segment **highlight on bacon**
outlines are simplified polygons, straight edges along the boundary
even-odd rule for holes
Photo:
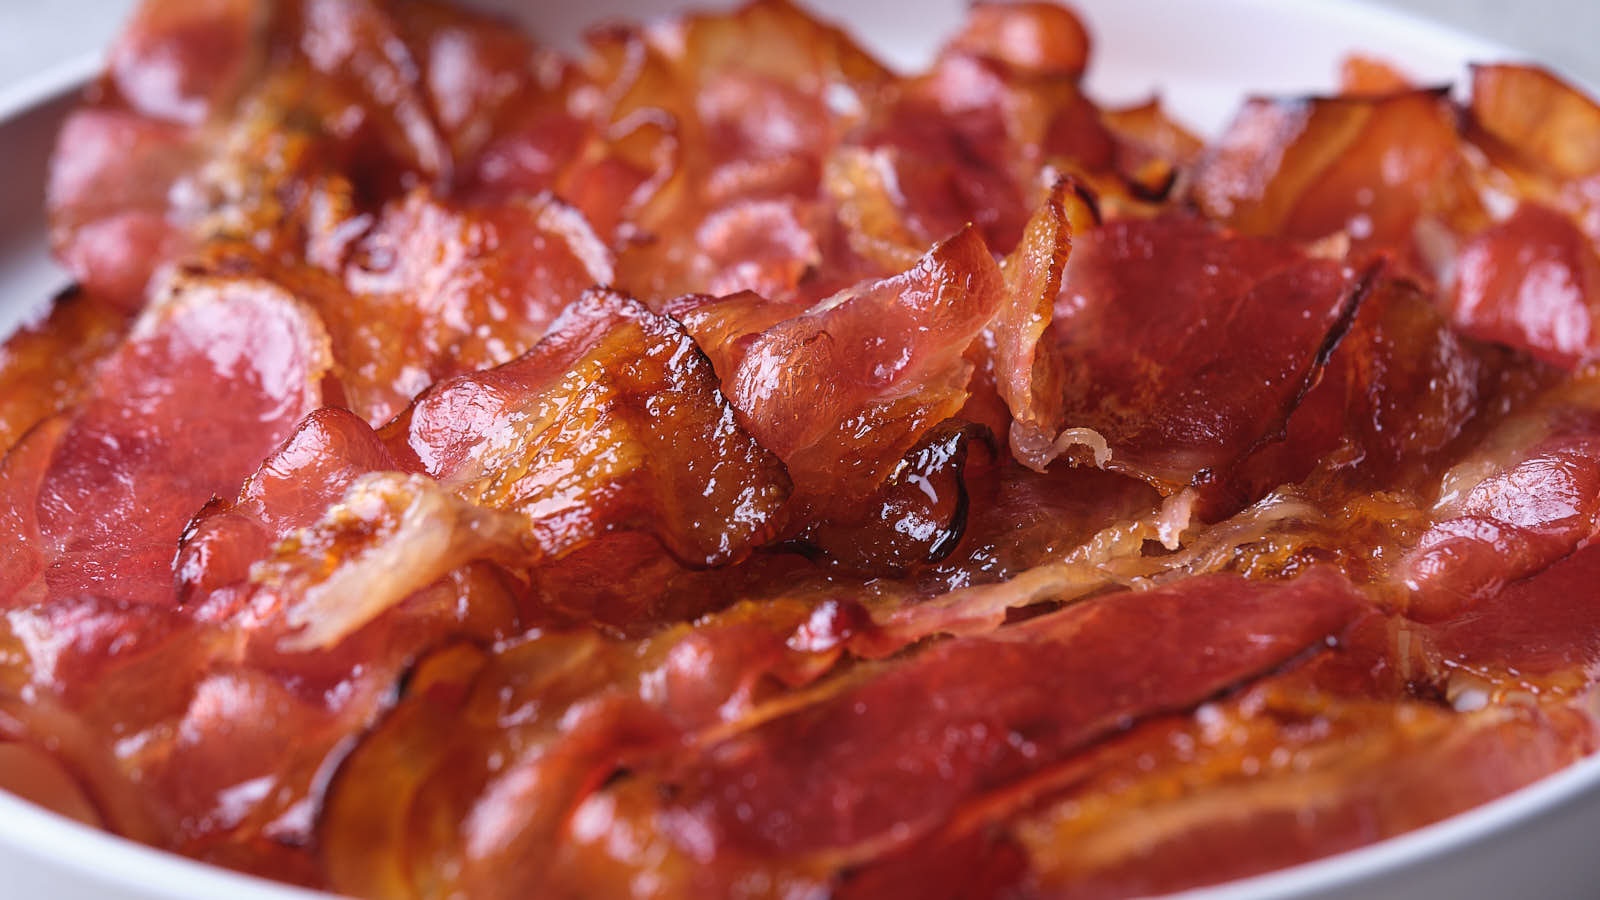
[[[1528,65],[1478,65],[1462,91],[1410,80],[1405,60],[1349,59],[1337,95],[1251,98],[1214,142],[1192,135],[1159,102],[1102,107],[1083,89],[1093,29],[1053,2],[977,3],[921,73],[898,73],[789,0],[592,30],[579,53],[559,54],[499,21],[428,0],[144,0],[60,135],[47,186],[53,250],[77,284],[0,348],[0,786],[102,829],[224,867],[357,897],[1138,897],[1260,873],[1406,832],[1526,785],[1599,749],[1600,598],[1600,105],[1552,73]]]

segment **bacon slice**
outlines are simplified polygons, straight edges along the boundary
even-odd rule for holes
[[[1537,779],[1577,759],[1593,741],[1593,733],[1571,714],[1507,707],[1461,716],[1413,702],[1399,705],[1347,703],[1324,697],[1277,696],[1265,685],[1242,700],[1211,707],[1194,722],[1155,728],[1108,746],[1097,757],[1060,772],[1060,783],[1088,782],[1068,789],[1061,799],[1018,818],[1002,832],[1021,848],[1028,882],[1053,892],[1104,898],[1143,896],[1210,884],[1312,859],[1429,824]],[[1150,767],[1148,773],[1135,768],[1140,759]]]
[[[1247,496],[1257,496],[1278,485],[1300,481],[1316,471],[1356,474],[1366,483],[1405,484],[1415,479],[1425,480],[1451,461],[1446,454],[1473,422],[1488,412],[1496,393],[1495,380],[1506,371],[1505,354],[1460,336],[1424,293],[1413,284],[1384,272],[1373,275],[1374,282],[1314,385],[1286,422],[1284,439],[1261,446],[1242,463],[1237,474]]]
[[[1416,90],[1397,94],[1285,100],[1254,99],[1246,103],[1222,139],[1207,152],[1195,172],[1192,195],[1207,216],[1254,235],[1278,235],[1294,240],[1313,240],[1343,231],[1357,252],[1390,247],[1412,259],[1414,229],[1425,216],[1475,224],[1484,219],[1467,182],[1454,110],[1444,92],[1433,90]],[[1418,271],[1428,271],[1417,257]]]
[[[972,228],[935,247],[906,273],[847,291],[794,318],[783,320],[739,341],[741,353],[733,365],[719,367],[727,397],[755,438],[785,461],[799,491],[817,504],[822,496],[858,497],[873,491],[927,430],[960,409],[971,367],[961,354],[993,315],[1001,299],[1001,277],[986,247]],[[712,345],[707,351],[715,360],[726,351]]]
[[[140,114],[155,119],[195,126],[220,111],[228,110],[262,61],[264,47],[260,38],[270,14],[270,6],[257,0],[148,0],[140,5],[109,53],[108,78],[122,100]]]
[[[768,534],[788,489],[780,465],[736,423],[703,356],[678,325],[617,294],[595,291],[570,309],[535,350],[506,367],[446,381],[422,395],[409,411],[383,430],[384,438],[404,464],[416,466],[475,503],[525,513],[546,535],[544,543],[555,552],[623,523],[650,530],[683,559],[709,566],[741,556]]]
[[[1594,356],[1600,348],[1600,331],[1595,324],[1596,309],[1600,307],[1600,260],[1592,243],[1567,217],[1539,204],[1524,203],[1506,220],[1483,231],[1462,248],[1456,261],[1457,278],[1449,303],[1451,317],[1464,334],[1526,351],[1538,359],[1571,370]]]
[[[1498,143],[1496,149],[1510,153],[1560,179],[1578,179],[1600,172],[1600,152],[1591,141],[1593,136],[1600,133],[1600,105],[1543,68],[1530,65],[1504,64],[1473,66],[1470,110],[1475,125]]]
[[[199,166],[202,156],[193,134],[186,127],[146,119],[122,110],[91,108],[77,111],[64,123],[52,161],[46,197],[54,252],[72,274],[89,292],[131,311],[143,307],[150,278],[160,268],[191,248],[184,209],[169,209],[169,196]]]
[[[1595,683],[1600,657],[1600,627],[1596,623],[1597,605],[1588,589],[1600,563],[1600,549],[1591,544],[1527,577],[1512,583],[1426,632],[1435,670],[1446,676],[1453,670],[1473,673],[1503,691],[1530,690],[1578,699]]]
[[[1089,62],[1091,41],[1087,29],[1071,11],[1055,4],[1039,2],[1014,3],[978,2],[971,7],[962,29],[947,45],[952,50],[999,60],[1016,69],[1035,73],[1076,78],[1083,74]]]
[[[1059,181],[1030,219],[1021,242],[1003,262],[1005,301],[990,329],[994,373],[999,394],[1012,415],[1008,444],[1018,460],[1039,472],[1063,451],[1053,445],[1068,402],[1065,372],[1053,342],[1044,341],[1062,285],[1064,272],[1072,251],[1074,234],[1087,234],[1096,224],[1097,215],[1087,191],[1070,181]]]
[[[814,643],[780,642],[794,621],[778,610],[748,608],[690,634],[665,635],[619,653],[586,636],[556,636],[486,661],[478,651],[454,652],[420,673],[410,699],[355,753],[338,777],[326,831],[337,886],[348,891],[404,891],[418,876],[399,849],[422,837],[429,847],[425,877],[493,897],[513,889],[506,873],[541,871],[547,885],[578,884],[584,873],[651,870],[679,888],[729,885],[751,864],[776,865],[824,880],[840,864],[870,858],[937,825],[961,799],[1016,778],[1130,718],[1190,705],[1223,687],[1277,664],[1344,625],[1358,603],[1342,579],[1322,573],[1283,587],[1252,585],[1235,578],[1196,579],[1153,592],[1113,595],[982,638],[959,639],[750,708],[759,672],[781,672],[782,683],[803,685],[829,667],[838,654],[837,618],[816,614],[805,625]],[[535,699],[538,712],[489,743],[520,748],[502,769],[485,765],[493,750],[437,726],[475,709]],[[1216,654],[1158,654],[1186,677],[1145,679],[1148,643],[1214,646]],[[661,849],[648,857],[612,857],[600,836],[627,832]],[[458,836],[423,836],[416,827],[435,814],[471,824]],[[1113,658],[1136,650],[1120,637],[1131,629],[1148,637],[1138,650],[1141,666],[1120,665]],[[712,743],[704,755],[681,756],[674,750],[698,730]],[[465,751],[475,760],[472,774],[441,768]],[[613,687],[594,698],[586,685],[600,673]],[[940,684],[944,703],[930,708],[926,689]],[[717,741],[721,721],[742,732]],[[1073,690],[1091,670],[1096,690]],[[708,867],[680,865],[693,857],[716,860]],[[420,763],[396,768],[397,753]],[[633,772],[607,781],[619,765]],[[569,849],[552,856],[558,837]]]
[[[577,210],[550,196],[485,205],[457,205],[418,191],[385,209],[371,231],[353,246],[343,281],[352,297],[334,289],[317,305],[332,335],[342,383],[351,408],[376,426],[398,414],[422,389],[439,380],[509,362],[533,346],[562,309],[592,287],[610,284],[614,278],[612,257]]]
[[[1411,594],[1407,601],[1407,615],[1423,621],[1435,621],[1464,613],[1511,582],[1541,570],[1592,540],[1600,521],[1600,463],[1597,458],[1600,423],[1592,406],[1572,404],[1586,397],[1546,397],[1541,412],[1513,418],[1490,435],[1485,447],[1445,475],[1435,523],[1424,533],[1403,563],[1402,577]]]
[[[1043,3],[979,3],[924,73],[902,78],[788,0],[595,32],[570,60],[489,19],[414,0],[150,0],[112,52],[110,71],[64,132],[49,185],[54,243],[82,290],[0,349],[0,759],[63,807],[120,833],[211,862],[359,895],[599,895],[1128,895],[1191,886],[1321,855],[1426,823],[1535,779],[1600,746],[1592,702],[1600,648],[1592,591],[1600,501],[1591,291],[1600,278],[1600,106],[1539,69],[1480,67],[1468,109],[1370,62],[1349,66],[1344,97],[1250,101],[1221,145],[1206,150],[1155,104],[1104,111],[1083,93],[1091,38],[1073,13]]]
[[[39,582],[48,596],[83,594],[161,605],[172,603],[171,553],[187,517],[214,495],[229,492],[320,398],[320,382],[330,363],[326,334],[309,310],[270,283],[188,276],[175,281],[167,297],[139,318],[127,342],[103,363],[69,422],[59,433],[34,493],[8,496],[12,508],[36,510],[36,527],[13,533],[8,539],[37,549],[38,567],[14,574],[22,583]],[[9,592],[0,606],[14,605],[19,596]]]
[[[337,502],[357,478],[368,473],[399,470],[399,466],[373,430],[347,410],[323,407],[300,421],[293,434],[246,479],[234,502],[215,500],[206,506],[185,529],[174,565],[182,602],[207,602],[215,592],[242,586],[248,581],[252,564],[266,557],[272,545],[290,536],[296,530],[314,525],[328,507]],[[224,601],[220,609],[207,611],[214,617],[232,606]]]
[[[1104,468],[1138,477],[1169,494],[1189,485],[1227,492],[1235,463],[1275,436],[1312,384],[1358,306],[1366,282],[1335,263],[1309,258],[1287,245],[1230,234],[1198,221],[1174,217],[1150,221],[1112,221],[1077,245],[1055,313],[1051,336],[1065,365],[1067,405],[1064,425],[1092,430],[1110,451]]]
[[[14,332],[0,347],[0,455],[9,450],[28,430],[42,420],[75,404],[91,379],[97,362],[112,352],[127,327],[128,317],[121,309],[80,289],[66,292],[53,300],[46,316]]]
[[[737,561],[777,532],[790,487],[782,465],[738,426],[704,357],[678,325],[619,295],[597,291],[570,308],[545,340],[512,364],[436,384],[381,433],[384,441],[405,472],[361,476],[313,524],[277,546],[252,579],[287,606],[289,623],[306,629],[285,644],[290,650],[329,646],[411,594],[473,560],[492,560],[523,571],[617,530],[644,530],[688,565],[711,566]]]
[[[777,684],[808,684],[833,666],[854,623],[848,602],[811,612],[803,603],[749,604],[712,617],[696,626],[679,625],[642,641],[616,642],[589,631],[551,633],[493,655],[468,645],[444,649],[420,664],[399,707],[350,754],[335,776],[321,829],[332,884],[344,892],[405,894],[417,882],[410,846],[417,823],[435,816],[471,825],[457,834],[429,832],[444,841],[431,857],[454,869],[449,881],[491,897],[538,873],[541,883],[555,889],[556,837],[570,824],[571,810],[619,765],[673,749],[694,732],[742,717]],[[533,714],[508,720],[491,711],[522,708]]]
[[[1340,64],[1340,92],[1345,95],[1383,95],[1404,92],[1415,88],[1414,80],[1386,59],[1359,53],[1346,54]]]

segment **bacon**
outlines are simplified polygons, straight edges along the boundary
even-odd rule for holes
[[[1221,687],[1276,664],[1340,627],[1356,607],[1348,586],[1323,572],[1288,587],[1253,586],[1235,578],[1198,579],[1163,591],[1114,595],[986,637],[942,643],[913,656],[759,702],[757,674],[782,671],[781,683],[804,686],[837,659],[838,640],[803,644],[781,638],[795,622],[777,609],[738,611],[690,633],[666,634],[619,653],[584,635],[553,636],[486,660],[479,651],[456,651],[433,662],[414,679],[410,699],[353,755],[337,777],[326,830],[336,887],[350,892],[405,891],[414,876],[399,849],[420,836],[404,809],[424,796],[431,814],[471,822],[474,830],[429,846],[427,879],[443,877],[456,888],[497,897],[518,881],[504,873],[541,871],[548,886],[583,877],[587,855],[609,873],[644,865],[667,878],[690,878],[708,890],[731,883],[749,863],[815,858],[819,869],[843,864],[845,846],[873,856],[938,824],[959,799],[1023,774],[1129,718],[1193,704]],[[1118,639],[1135,622],[1155,629],[1149,641],[1216,646],[1217,654],[1157,654],[1192,677],[1149,680],[1111,657],[1136,651]],[[492,749],[437,724],[444,721],[496,721],[467,711],[516,708],[537,698],[537,712],[489,743],[520,748],[498,769],[486,765]],[[623,828],[661,849],[652,856],[613,858],[596,839]],[[1125,687],[1074,692],[1080,670],[1128,680]],[[707,755],[676,760],[675,747],[698,730],[711,745]],[[399,752],[417,760],[401,783],[380,789]],[[661,865],[663,854],[717,859],[707,868]],[[476,773],[451,776],[441,766],[466,750]],[[936,712],[928,706],[926,686],[935,683],[953,688]],[[813,615],[806,626],[815,641],[837,626]],[[597,698],[584,686],[598,676],[613,686]],[[560,836],[571,849],[555,857],[549,849]],[[720,721],[739,731],[719,741]],[[382,835],[376,842],[349,841],[356,834]],[[1283,603],[1278,591],[1292,592],[1299,602]],[[606,779],[619,765],[633,773]],[[654,797],[640,810],[628,801]]]
[[[1206,150],[1158,105],[1102,110],[1083,93],[1090,37],[1073,13],[1041,3],[979,3],[925,72],[902,78],[788,0],[594,32],[571,60],[487,18],[411,0],[150,0],[112,52],[108,74],[65,129],[49,183],[54,247],[82,285],[0,353],[0,756],[54,803],[116,832],[210,862],[356,895],[687,894],[1116,896],[1183,888],[1311,858],[1419,826],[1529,782],[1600,746],[1591,703],[1600,645],[1590,593],[1600,499],[1590,304],[1600,236],[1599,106],[1544,71],[1480,67],[1469,108],[1370,61],[1348,65],[1342,97],[1249,101],[1223,142]]]
[[[153,119],[195,125],[230,107],[262,61],[263,49],[260,33],[265,30],[271,7],[256,0],[145,0],[110,51],[107,78],[130,108]]]
[[[293,6],[285,30],[298,44],[312,70],[325,77],[327,86],[357,101],[363,118],[358,127],[368,130],[387,156],[426,179],[448,176],[453,163],[447,143],[428,111],[426,87],[420,83],[420,69],[410,48],[404,43],[394,16],[380,0],[302,0]]]
[[[300,422],[293,434],[246,479],[234,502],[210,502],[185,529],[174,564],[181,600],[196,603],[214,592],[247,582],[252,564],[266,557],[272,545],[301,528],[313,526],[327,508],[337,502],[357,478],[368,473],[399,470],[399,466],[373,430],[351,413],[335,408],[317,409]]]
[[[1003,261],[1005,300],[990,329],[998,393],[1011,413],[1009,444],[1017,460],[1040,472],[1062,451],[1053,445],[1068,400],[1062,363],[1052,343],[1044,341],[1062,285],[1064,271],[1071,254],[1074,234],[1086,234],[1095,226],[1097,216],[1087,191],[1066,180],[1053,186],[1045,202],[1035,211],[1017,248]]]
[[[190,132],[182,126],[148,120],[124,111],[91,108],[76,112],[64,123],[51,165],[47,196],[54,252],[87,290],[131,311],[144,305],[146,286],[154,272],[189,248],[180,211],[169,214],[169,197],[181,180],[199,166],[200,152]]]
[[[1105,747],[1096,758],[1065,768],[1053,780],[1071,786],[1060,799],[1007,823],[1002,832],[1022,848],[1029,883],[1048,891],[1087,897],[1131,897],[1182,890],[1298,863],[1420,827],[1533,781],[1579,757],[1593,743],[1593,732],[1568,713],[1504,707],[1461,717],[1416,702],[1398,705],[1349,703],[1318,696],[1276,696],[1265,685],[1237,701],[1210,707],[1193,721],[1152,729]]]
[[[1391,61],[1360,53],[1346,54],[1340,64],[1340,92],[1344,95],[1367,96],[1392,94],[1408,91],[1415,87],[1413,79],[1395,66]]]
[[[1485,449],[1459,463],[1443,480],[1435,523],[1423,534],[1404,562],[1402,576],[1410,594],[1406,614],[1421,621],[1436,621],[1465,613],[1512,581],[1536,573],[1590,541],[1600,521],[1600,463],[1595,462],[1600,428],[1592,405],[1571,405],[1572,399],[1559,394],[1544,400],[1536,419],[1526,415],[1508,421],[1489,437]]]
[[[1190,484],[1226,493],[1236,463],[1277,434],[1315,380],[1354,312],[1367,283],[1333,262],[1309,258],[1285,245],[1231,234],[1193,220],[1171,217],[1155,221],[1111,221],[1076,247],[1055,312],[1051,337],[1065,365],[1067,404],[1064,425],[1093,431],[1110,451],[1104,468],[1138,477],[1170,494]]]
[[[404,39],[418,67],[420,83],[433,117],[455,160],[469,160],[497,133],[502,122],[518,114],[516,107],[540,89],[535,68],[537,50],[529,38],[506,21],[433,2],[393,4],[397,31]]]
[[[614,261],[578,211],[549,195],[486,206],[458,206],[418,192],[386,208],[372,230],[354,245],[343,279],[352,299],[335,290],[317,305],[333,337],[338,370],[351,408],[376,426],[402,411],[417,393],[436,381],[508,362],[534,345],[562,309],[591,287],[612,283]]]
[[[671,168],[634,222],[643,230],[621,256],[622,286],[650,302],[688,293],[727,293],[752,288],[776,299],[791,299],[809,277],[837,286],[838,277],[817,274],[828,218],[816,205],[822,161],[891,83],[891,74],[839,31],[817,21],[785,0],[758,0],[727,14],[699,14],[639,35],[626,32],[609,36],[602,48],[609,56],[635,60],[627,91],[610,114],[614,129],[651,120],[671,138],[671,161],[636,168]],[[756,57],[746,51],[753,41],[768,49]]]
[[[967,453],[963,436],[948,450],[919,456],[915,449],[939,423],[961,410],[973,370],[965,352],[1001,303],[1001,276],[981,240],[971,228],[935,248],[902,275],[858,285],[803,311],[794,304],[774,304],[748,293],[719,300],[687,296],[667,305],[706,350],[720,376],[724,392],[753,436],[783,460],[797,487],[789,534],[812,548],[863,572],[899,573],[912,562],[935,561],[951,550],[961,530],[956,515],[965,505],[959,473]],[[956,480],[942,488],[908,490],[932,474],[931,465]],[[899,508],[909,530],[896,530],[900,515],[862,514],[856,506],[866,509]],[[912,480],[898,485],[888,484],[896,477]]]
[[[1258,448],[1240,465],[1238,478],[1247,485],[1245,496],[1256,496],[1278,485],[1300,481],[1316,471],[1360,471],[1363,479],[1395,485],[1436,473],[1459,436],[1491,406],[1506,361],[1500,353],[1458,335],[1431,302],[1415,285],[1380,272],[1325,365],[1319,379],[1287,420],[1283,439]]]
[[[366,423],[341,409],[315,411],[248,481],[233,505],[214,500],[185,533],[176,565],[187,610],[108,599],[51,599],[13,610],[0,628],[0,643],[13,634],[24,650],[7,661],[53,698],[10,707],[10,680],[0,677],[0,707],[22,725],[18,740],[69,742],[60,749],[113,829],[196,856],[279,877],[293,871],[310,884],[321,880],[314,863],[296,851],[265,852],[276,841],[302,846],[330,754],[385,706],[400,669],[422,647],[453,633],[489,640],[511,631],[517,615],[506,586],[487,567],[466,566],[411,596],[329,653],[284,653],[278,645],[296,623],[246,582],[254,561],[269,556],[270,543],[314,522],[360,473],[395,465]]]
[[[960,408],[971,367],[961,354],[994,313],[1000,300],[1000,276],[988,251],[974,230],[967,229],[932,250],[905,273],[847,291],[798,316],[770,326],[748,341],[735,367],[723,370],[723,388],[751,434],[785,461],[800,493],[816,498],[828,494],[852,497],[872,492],[925,432]]]
[[[1123,108],[1103,110],[1101,119],[1116,141],[1116,169],[1141,193],[1148,197],[1162,198],[1174,187],[1180,171],[1192,168],[1204,148],[1203,142],[1166,112],[1159,97],[1153,97],[1144,103]]]
[[[853,251],[891,269],[903,266],[903,259],[971,222],[980,228],[987,243],[998,252],[1010,252],[1021,239],[1028,216],[1028,186],[1039,163],[1051,156],[1064,156],[1089,169],[1108,169],[1112,153],[1111,140],[1098,121],[1098,112],[1081,96],[1073,80],[1016,73],[991,60],[953,51],[941,57],[930,72],[908,87],[899,103],[887,106],[856,140],[840,148],[828,162],[825,183],[842,216]]]
[[[362,475],[311,525],[279,544],[251,578],[287,607],[288,622],[305,630],[287,642],[289,649],[331,646],[355,629],[415,592],[474,560],[489,560],[524,571],[616,530],[646,530],[683,562],[704,567],[738,561],[776,532],[790,486],[782,466],[736,423],[703,356],[678,326],[618,294],[587,294],[528,355],[500,368],[447,380],[432,388],[381,433],[394,459],[405,472]]]
[[[413,889],[415,869],[405,848],[414,838],[413,816],[443,815],[453,822],[470,821],[472,834],[429,833],[446,842],[429,851],[453,873],[431,872],[475,893],[491,897],[536,874],[553,890],[555,838],[570,822],[573,808],[619,765],[670,749],[693,733],[745,715],[776,683],[804,685],[828,670],[839,655],[849,617],[836,624],[796,603],[738,607],[692,628],[682,624],[641,642],[614,642],[587,631],[548,634],[493,655],[469,646],[446,648],[423,662],[412,676],[403,702],[352,752],[335,776],[321,828],[332,885],[349,893],[404,893]],[[809,643],[792,650],[786,639],[805,634]]]
[[[930,431],[905,455],[857,516],[843,514],[803,529],[795,537],[809,552],[820,553],[834,566],[869,574],[904,574],[913,569],[943,560],[955,550],[967,527],[970,503],[967,483],[969,460],[988,453],[979,428],[950,421]]]
[[[1505,221],[1485,229],[1462,248],[1456,261],[1457,279],[1449,301],[1450,316],[1463,333],[1525,351],[1542,361],[1571,370],[1592,357],[1600,346],[1594,321],[1596,307],[1600,305],[1600,261],[1592,244],[1567,217],[1539,204],[1524,203]]]
[[[7,537],[38,554],[37,564],[12,576],[19,582],[0,603],[8,607],[32,589],[56,596],[83,594],[161,605],[172,603],[171,553],[187,516],[216,494],[229,491],[318,402],[320,382],[329,365],[327,337],[313,316],[291,297],[268,283],[184,276],[136,322],[128,341],[104,361],[66,425],[55,428],[54,446],[31,494],[13,494],[6,499],[14,508],[36,510],[36,521]],[[6,467],[25,464],[8,458]]]
[[[1592,142],[1593,135],[1600,134],[1600,104],[1544,69],[1529,64],[1474,65],[1472,72],[1472,93],[1469,110],[1475,126],[1496,142],[1495,150],[1508,153],[1558,179],[1577,179],[1600,173],[1600,152]]]
[[[840,29],[817,20],[787,0],[755,0],[730,13],[691,15],[675,23],[657,27],[650,39],[663,50],[694,107],[712,159],[730,161],[802,155],[816,158],[874,104],[893,79],[891,73]],[[762,54],[749,53],[751,46],[763,46]]]
[[[986,638],[966,638],[941,644],[822,705],[784,718],[712,751],[681,780],[686,790],[674,804],[707,827],[716,842],[763,855],[839,852],[885,839],[899,844],[946,817],[957,800],[1044,765],[1108,730],[1151,713],[1188,706],[1231,684],[1279,663],[1342,626],[1355,607],[1354,596],[1338,577],[1310,577],[1292,589],[1295,612],[1274,590],[1226,577],[1202,577],[1144,594],[1123,594],[1038,618]],[[1157,678],[1148,661],[1153,650],[1172,662]],[[1213,647],[1217,654],[1160,653],[1165,648]],[[940,686],[938,706],[919,701],[933,684]],[[1144,634],[1137,648],[1117,636]],[[1143,662],[1135,667],[1119,659],[1136,653]]]
[[[1596,627],[1596,605],[1588,588],[1600,563],[1600,550],[1591,544],[1533,574],[1509,584],[1467,609],[1423,632],[1435,671],[1447,677],[1453,670],[1471,673],[1498,687],[1497,695],[1510,691],[1532,691],[1579,699],[1594,683],[1600,659],[1600,627]],[[1485,691],[1483,703],[1492,698]]]
[[[1252,99],[1243,107],[1220,142],[1206,152],[1194,174],[1192,195],[1203,212],[1246,233],[1309,241],[1342,232],[1348,235],[1356,252],[1392,247],[1411,258],[1416,224],[1428,217],[1473,225],[1484,217],[1467,185],[1453,107],[1441,91],[1417,90],[1397,94],[1285,100]],[[1428,271],[1418,257],[1417,271]]]
[[[127,316],[117,307],[80,289],[72,289],[55,298],[45,316],[13,333],[0,347],[0,455],[6,453],[33,425],[74,405],[92,377],[95,365],[112,351],[127,327]]]
[[[635,302],[609,292],[593,292],[569,310],[534,351],[500,369],[445,381],[429,391],[382,433],[402,464],[419,468],[478,504],[521,511],[546,530],[545,543],[555,552],[623,523],[653,531],[675,555],[698,564],[713,565],[740,557],[768,534],[789,487],[779,464],[736,423],[703,356],[677,324],[653,314]],[[606,515],[593,504],[604,497],[616,506]]]
[[[950,50],[998,60],[1018,70],[1054,76],[1077,78],[1086,70],[1090,54],[1090,36],[1082,22],[1067,8],[1044,2],[1011,3],[979,2],[972,6],[962,29],[949,43]]]

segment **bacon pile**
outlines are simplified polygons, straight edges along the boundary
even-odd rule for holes
[[[1480,66],[1464,104],[1375,60],[1352,60],[1339,96],[1249,100],[1220,141],[1204,146],[1152,103],[1105,110],[1082,92],[1090,35],[1063,7],[979,3],[925,72],[902,77],[786,0],[591,33],[582,54],[562,57],[498,22],[419,0],[146,0],[61,135],[48,186],[55,251],[78,285],[0,351],[0,784],[113,832],[232,868],[363,897],[694,896],[1123,897],[1212,883],[1359,846],[1454,814],[1553,772],[1600,746],[1592,704],[1600,657],[1600,232],[1600,105],[1528,66]]]

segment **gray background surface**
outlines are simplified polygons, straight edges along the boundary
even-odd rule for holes
[[[1593,85],[1600,84],[1600,0],[1380,0],[1382,4],[1439,21],[1502,43]],[[135,0],[0,0],[0,93],[57,63],[101,48],[114,33]],[[1094,6],[1115,0],[1078,0],[1078,5],[1088,9],[1092,23]],[[534,5],[564,0],[526,0]]]

